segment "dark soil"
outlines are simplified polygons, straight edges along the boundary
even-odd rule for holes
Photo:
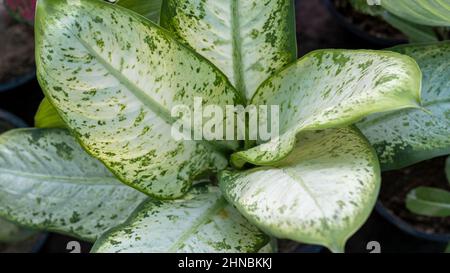
[[[385,207],[386,207],[396,215],[417,229],[426,233],[443,234],[450,234],[450,217],[442,217],[444,218],[421,216],[417,215],[411,212],[406,208],[405,201],[407,194],[413,189],[420,186],[434,187],[450,191],[450,184],[447,180],[445,174],[445,163],[446,157],[440,157],[435,159],[423,162],[407,168],[397,171],[391,171],[383,174],[383,181],[381,189],[380,199]]]
[[[11,18],[5,9],[2,2],[0,2],[0,35],[1,39],[0,48],[0,84],[31,72],[34,70],[34,42],[33,27],[18,22]]]
[[[361,30],[369,34],[378,38],[398,40],[407,40],[406,36],[398,30],[393,27],[386,22],[381,18],[361,13],[353,9],[351,5],[348,0],[333,0],[334,4],[336,8],[348,21],[350,23],[356,26]]]

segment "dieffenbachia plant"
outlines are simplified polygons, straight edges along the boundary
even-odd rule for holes
[[[450,0],[444,0],[380,0],[378,5],[375,1],[361,0],[348,0],[355,9],[370,16],[382,17],[385,21],[404,33],[408,37],[411,42],[431,42],[450,38],[449,34],[450,30]]]
[[[254,252],[271,250],[270,236],[325,246],[336,252],[343,251],[346,240],[365,222],[375,204],[380,184],[380,168],[375,151],[366,139],[353,124],[372,114],[410,108],[419,108],[422,74],[416,62],[409,56],[391,51],[353,50],[319,50],[296,60],[294,7],[291,0],[249,0],[217,1],[163,0],[159,25],[143,17],[150,11],[130,10],[125,6],[92,0],[38,0],[36,23],[37,76],[46,96],[36,117],[37,126],[44,128],[12,131],[0,136],[0,216],[27,226],[69,234],[95,242],[94,252]],[[221,108],[231,105],[279,105],[280,135],[269,141],[178,140],[171,137],[171,128],[175,120],[171,115],[171,108],[180,104],[192,107],[195,97],[202,97],[204,106],[215,105]],[[217,176],[219,188],[209,180]]]
[[[409,192],[406,199],[406,206],[410,211],[419,215],[427,216],[432,217],[450,217],[450,192],[440,189],[429,187],[419,187]],[[446,160],[445,171],[447,179],[450,184],[450,157]],[[445,253],[450,253],[450,244],[445,248]]]

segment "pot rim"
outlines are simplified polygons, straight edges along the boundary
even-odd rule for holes
[[[36,71],[34,68],[33,70],[22,75],[14,78],[3,83],[0,83],[0,93],[3,92],[5,92],[16,88],[27,83],[36,77]]]
[[[450,234],[441,234],[427,233],[423,231],[419,230],[396,215],[383,205],[383,203],[379,200],[376,205],[376,210],[378,213],[380,215],[389,222],[404,232],[410,235],[418,238],[436,242],[446,243],[450,242]]]

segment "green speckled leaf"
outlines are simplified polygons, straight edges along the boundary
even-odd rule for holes
[[[158,24],[159,23],[162,4],[163,0],[119,0],[115,3],[121,6],[131,10],[141,15]]]
[[[250,99],[259,85],[276,71],[288,64],[296,60],[297,48],[296,41],[294,9],[293,0],[187,0],[168,0],[164,2],[161,24],[176,34],[199,53],[207,58],[225,73],[237,89],[245,96]]]
[[[385,9],[394,14],[402,18],[417,24],[435,26],[450,26],[450,0],[382,0],[381,4]]]
[[[27,227],[63,233],[90,241],[94,240],[106,230],[126,220],[130,214],[147,196],[121,183],[98,161],[86,154],[72,136],[62,129],[18,129],[0,135],[0,217],[20,224]]]
[[[3,243],[11,243],[23,241],[36,233],[35,231],[23,228],[13,223],[8,221],[1,218],[0,219],[0,242]]]
[[[317,244],[325,246],[336,252],[343,251],[346,240],[365,222],[371,212],[376,201],[380,183],[380,170],[376,156],[370,145],[362,135],[354,129],[348,128],[306,132],[300,134],[295,150],[286,158],[274,166],[262,167],[240,172],[222,171],[220,178],[220,186],[227,200],[234,204],[241,213],[249,220],[267,233],[278,238],[288,239],[311,244]]]
[[[92,252],[136,252],[140,253],[167,252],[182,252],[195,253],[226,252],[230,253],[241,252],[258,252],[270,239],[246,220],[222,197],[218,188],[199,183],[182,199],[173,201],[162,201],[150,200],[139,207],[127,222],[105,233],[96,243],[93,248]]]
[[[420,187],[415,189],[408,193],[406,200],[406,207],[412,212],[417,214],[422,215],[433,217],[450,217],[450,192],[443,190],[435,188],[425,187]]]
[[[321,50],[310,53],[263,83],[251,101],[254,105],[278,105],[280,109],[280,137],[255,147],[249,150],[232,154],[232,160],[235,166],[240,167],[247,162],[257,165],[269,165],[282,159],[294,148],[295,138],[299,132],[307,130],[318,130],[345,126],[358,121],[369,114],[405,108],[417,107],[420,97],[421,73],[416,63],[410,57],[387,51],[349,50]]]
[[[405,110],[398,112],[373,115],[359,123],[358,126],[375,148],[378,154],[383,170],[399,169],[433,157],[450,154],[450,42],[431,44],[402,46],[391,49],[410,56],[416,60],[421,68],[423,75],[422,100],[423,105],[430,113],[417,109]]]
[[[227,166],[227,159],[222,154],[224,143],[175,140],[171,135],[172,123],[176,120],[170,114],[174,106],[181,105],[193,106],[195,97],[202,97],[204,105],[233,105],[241,99],[225,76],[206,60],[171,37],[169,33],[142,17],[119,6],[91,0],[41,0],[38,5],[36,27],[37,72],[39,81],[48,99],[57,109],[60,116],[89,153],[100,160],[123,182],[151,196],[167,199],[179,197],[186,193],[195,177],[209,170],[219,170]]]
[[[47,98],[44,98],[40,104],[34,119],[35,119],[35,127],[40,128],[65,128],[65,124],[54,107],[51,105]]]

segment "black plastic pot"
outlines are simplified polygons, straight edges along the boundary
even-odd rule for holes
[[[41,233],[38,238],[36,243],[33,246],[31,250],[31,253],[39,253],[45,244],[49,236],[49,234],[47,233]]]
[[[302,245],[298,247],[293,253],[320,253],[323,249],[323,247],[322,246],[312,245]]]
[[[379,47],[386,48],[401,44],[407,43],[409,41],[405,40],[393,39],[388,39],[377,37],[366,32],[361,29],[357,26],[348,21],[346,17],[337,10],[332,0],[322,0],[325,6],[326,6],[330,13],[342,27],[354,35],[363,40],[367,42],[375,45]]]
[[[6,111],[0,109],[0,133],[2,133],[8,130],[16,128],[20,128],[27,127],[27,125],[23,120],[16,116]]]
[[[384,218],[389,222],[404,232],[414,237],[430,241],[438,242],[442,243],[446,243],[450,242],[450,234],[432,234],[421,231],[417,229],[397,216],[383,205],[381,201],[378,201],[376,205],[376,211]]]
[[[278,249],[277,249],[279,253],[320,253],[324,248],[324,247],[316,245],[305,244],[296,242],[291,240],[287,240],[279,239],[281,240],[277,240]]]
[[[15,78],[6,82],[2,83],[0,83],[0,92],[2,92],[14,89],[26,83],[35,78],[36,75],[35,70],[32,71],[26,74]]]

